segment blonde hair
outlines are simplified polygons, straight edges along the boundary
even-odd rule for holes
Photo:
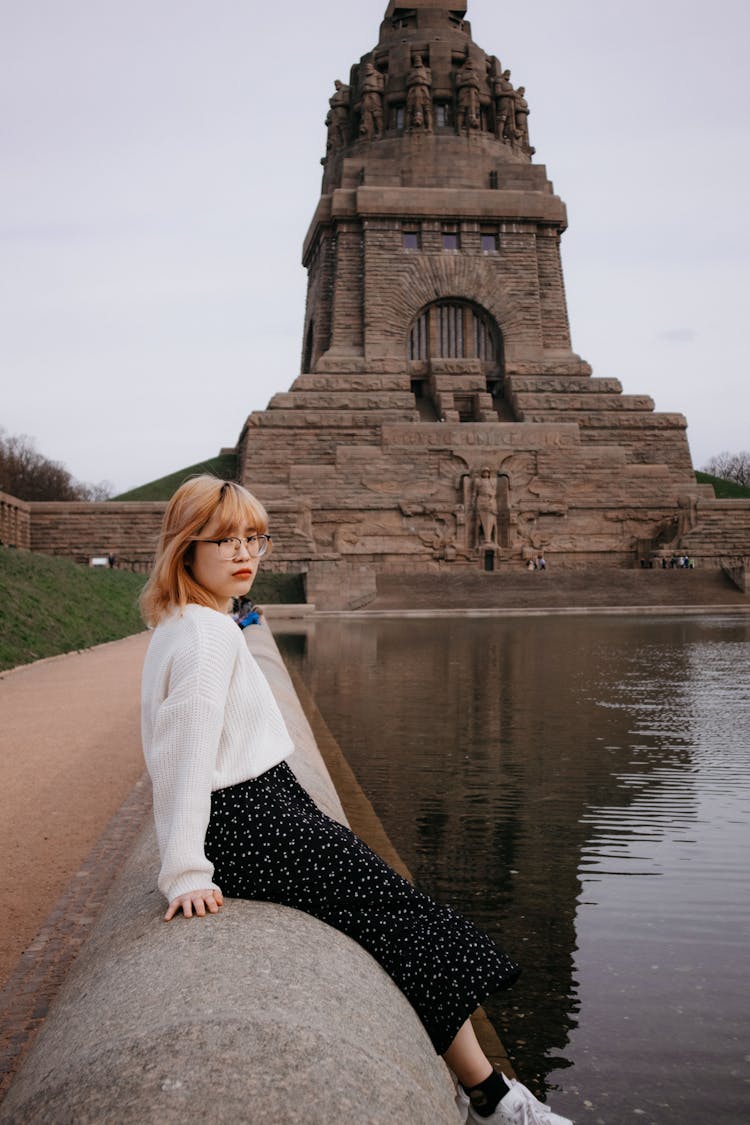
[[[139,600],[142,615],[147,625],[154,626],[173,608],[183,609],[189,602],[215,608],[215,600],[193,577],[190,570],[193,542],[210,522],[215,521],[213,532],[216,538],[232,533],[239,527],[247,527],[259,533],[267,533],[268,515],[258,500],[244,487],[233,481],[224,481],[209,475],[202,475],[185,481],[171,498],[164,514],[154,567]]]

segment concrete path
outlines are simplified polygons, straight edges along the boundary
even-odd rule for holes
[[[0,915],[0,981],[2,985],[144,770],[140,739],[140,674],[149,634],[144,633],[77,653],[56,657],[0,674],[0,900],[5,905]]]

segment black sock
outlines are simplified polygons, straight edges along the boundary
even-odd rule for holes
[[[470,1099],[472,1107],[480,1117],[490,1117],[503,1097],[509,1092],[509,1088],[503,1077],[493,1069],[492,1073],[482,1082],[468,1089],[464,1087]]]

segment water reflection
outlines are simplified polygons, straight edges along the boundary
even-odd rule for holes
[[[468,914],[525,964],[525,976],[502,1005],[488,1007],[521,1074],[540,1090],[564,1087],[555,1103],[578,1118],[618,1124],[639,1108],[641,1121],[694,1123],[743,1121],[747,1097],[740,1029],[747,989],[742,971],[748,934],[747,823],[750,626],[738,619],[525,618],[485,620],[321,620],[309,630],[305,648],[281,637],[420,887]],[[685,1074],[700,1066],[698,1090]]]

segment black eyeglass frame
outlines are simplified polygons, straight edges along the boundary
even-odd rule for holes
[[[248,536],[226,536],[214,539],[210,538],[192,538],[192,542],[214,543],[220,551],[222,543],[234,542],[236,546],[232,555],[227,557],[226,562],[236,556],[244,543],[251,557],[259,558],[266,554],[272,542],[271,535],[264,533]],[[250,544],[257,543],[261,549],[254,550]]]

